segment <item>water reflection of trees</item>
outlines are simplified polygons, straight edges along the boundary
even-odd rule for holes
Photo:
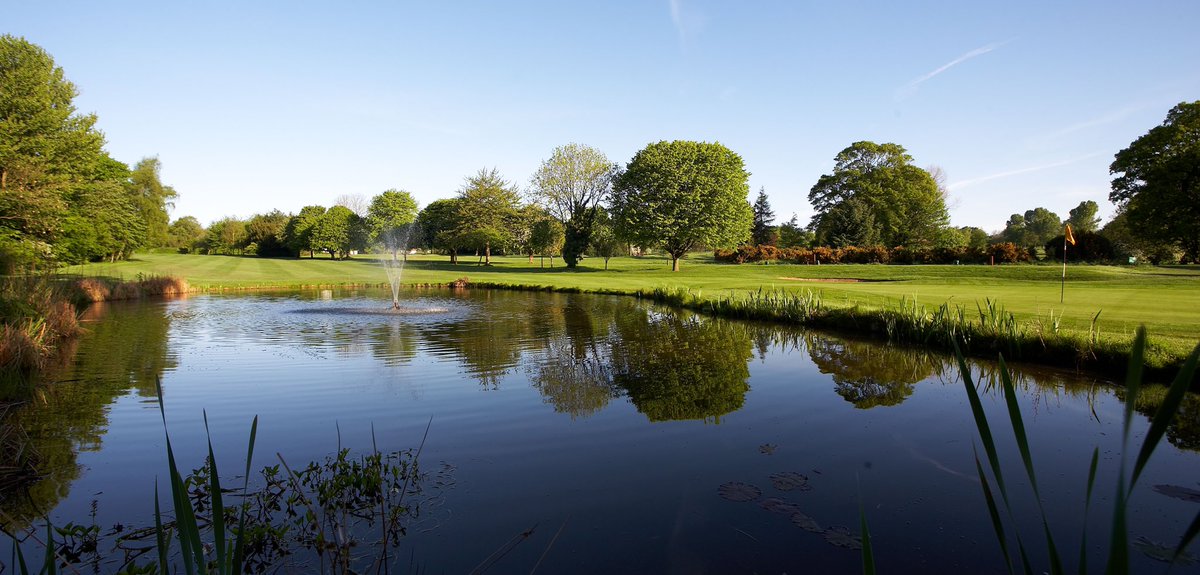
[[[568,297],[558,309],[559,329],[555,330],[544,324],[535,330],[541,346],[528,363],[531,384],[542,394],[545,402],[553,406],[555,411],[570,414],[572,418],[585,417],[599,411],[620,394],[612,381],[610,334],[612,329],[614,306],[606,302],[600,305],[586,305],[577,297]]]
[[[13,407],[2,422],[6,436],[21,440],[18,460],[6,449],[0,467],[35,471],[16,482],[0,482],[0,510],[4,511],[0,526],[17,529],[48,512],[68,493],[71,482],[78,477],[77,452],[98,450],[107,425],[108,405],[134,388],[142,395],[153,396],[156,392],[156,382],[164,371],[175,366],[175,358],[169,355],[167,342],[170,320],[162,305],[121,304],[120,321],[103,320],[104,306],[92,306],[83,316],[88,333],[72,365],[54,376],[60,383],[24,388],[24,398],[21,390],[11,390],[5,400]]]
[[[821,372],[832,376],[836,393],[859,409],[868,409],[873,407],[899,405],[912,394],[916,383],[935,375],[940,375],[949,368],[944,358],[915,348],[902,348],[833,337],[815,333],[806,333],[803,339],[811,359]]]
[[[748,362],[753,356],[753,339],[744,324],[703,317],[688,313],[637,308],[617,315],[615,324],[618,337],[612,339],[612,360],[613,382],[625,391],[634,405],[652,421],[695,419],[719,422],[721,416],[739,409],[749,388]]]

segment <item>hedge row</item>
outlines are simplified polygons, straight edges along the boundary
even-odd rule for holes
[[[1029,262],[1031,258],[1030,251],[1008,242],[993,244],[984,249],[972,248],[915,248],[900,246],[890,249],[882,246],[833,248],[825,247],[803,248],[778,248],[770,245],[742,246],[734,250],[716,250],[714,254],[718,261],[736,263],[777,261],[800,264],[878,263],[883,264],[960,264],[1009,263]]]

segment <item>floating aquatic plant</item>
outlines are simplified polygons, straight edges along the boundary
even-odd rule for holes
[[[808,476],[797,472],[779,472],[769,476],[770,481],[775,488],[782,491],[790,491],[794,490],[807,491],[812,489],[808,482]]]

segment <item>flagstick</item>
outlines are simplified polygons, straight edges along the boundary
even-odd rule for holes
[[[1061,285],[1060,294],[1060,304],[1064,303],[1065,295],[1065,279],[1067,260],[1067,240],[1064,233],[1064,238],[1063,245],[1064,249],[1063,258],[1063,265]]]

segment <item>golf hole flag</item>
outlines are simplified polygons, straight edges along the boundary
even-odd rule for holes
[[[1073,234],[1071,226],[1069,224],[1065,224],[1065,235],[1064,240],[1071,245],[1076,245],[1076,241]]]

